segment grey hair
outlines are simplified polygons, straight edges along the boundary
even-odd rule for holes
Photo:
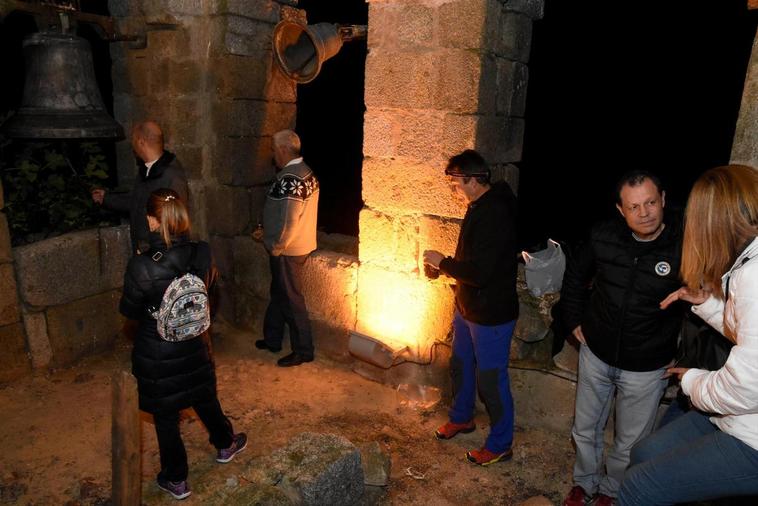
[[[293,130],[282,130],[273,134],[273,140],[274,146],[285,148],[293,155],[299,155],[301,148],[301,141],[298,135]]]

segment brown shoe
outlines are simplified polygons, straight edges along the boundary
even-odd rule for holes
[[[436,438],[442,440],[451,439],[459,433],[470,433],[474,431],[476,427],[474,421],[472,420],[465,423],[459,423],[447,422],[436,430],[435,433]]]

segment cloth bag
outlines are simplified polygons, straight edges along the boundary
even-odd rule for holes
[[[548,238],[547,244],[547,248],[533,253],[521,252],[525,263],[525,275],[528,291],[537,298],[547,293],[557,292],[561,290],[562,280],[566,265],[566,258],[559,243]]]

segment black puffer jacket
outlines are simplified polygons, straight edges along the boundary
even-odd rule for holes
[[[632,371],[651,371],[664,366],[675,356],[677,336],[681,325],[683,304],[677,303],[662,311],[658,305],[668,295],[681,286],[678,276],[680,265],[682,230],[680,215],[667,212],[664,231],[652,242],[638,242],[633,237],[631,231],[621,218],[600,224],[593,229],[590,240],[574,257],[567,267],[561,294],[565,323],[572,329],[579,325],[592,352],[609,365]]]
[[[116,194],[106,193],[103,204],[105,208],[128,214],[130,223],[130,232],[133,254],[138,248],[142,251],[146,250],[150,240],[146,214],[146,206],[150,194],[157,189],[165,188],[174,189],[189,209],[187,177],[181,165],[172,152],[164,151],[163,155],[153,164],[148,175],[146,166],[142,161],[138,161],[138,176],[132,191],[126,194]]]
[[[516,199],[509,185],[503,181],[495,184],[481,197],[469,205],[461,227],[454,258],[447,257],[441,261],[439,270],[457,280],[455,292],[457,309],[466,320],[478,324],[490,326],[504,324],[517,318],[519,308],[516,287],[517,264],[516,253]]]
[[[209,246],[206,242],[191,243],[185,238],[179,238],[168,251],[165,244],[156,233],[150,233],[151,250],[131,258],[126,271],[120,310],[126,317],[139,321],[139,328],[132,354],[132,371],[138,382],[140,409],[151,413],[172,412],[187,408],[199,401],[213,398],[216,394],[216,381],[214,368],[204,336],[181,342],[166,342],[158,335],[156,321],[150,314],[150,309],[159,307],[163,294],[171,281],[181,273],[169,266],[167,260],[177,266],[188,267],[194,243],[197,248],[192,271],[205,280],[211,269],[211,258]],[[164,252],[164,258],[157,262],[152,258],[156,251]]]

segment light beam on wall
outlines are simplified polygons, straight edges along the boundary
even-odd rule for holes
[[[431,282],[414,274],[394,272],[375,267],[363,265],[359,271],[358,309],[356,331],[385,344],[392,353],[398,353],[407,348],[409,354],[418,360],[427,361],[434,341],[445,339],[453,308],[449,287],[441,282]],[[439,334],[444,327],[446,333]]]

